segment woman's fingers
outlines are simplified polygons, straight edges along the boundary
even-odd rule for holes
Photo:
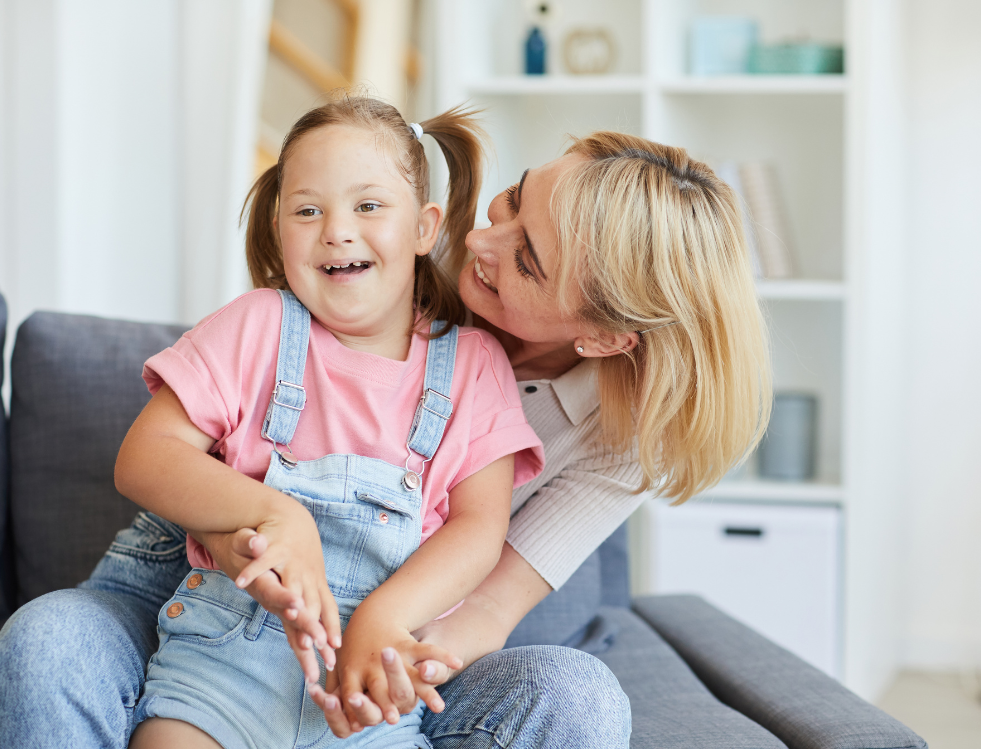
[[[286,620],[295,620],[299,611],[303,605],[302,597],[296,595],[283,586],[277,574],[270,570],[259,575],[247,589],[250,595],[267,610]]]
[[[452,670],[445,664],[437,660],[425,660],[415,664],[421,678],[425,683],[433,685],[440,685],[448,681]]]
[[[445,708],[445,704],[435,687],[427,685],[419,685],[417,694],[418,698],[422,700],[433,713],[440,713]]]
[[[308,685],[308,692],[315,703],[321,709],[332,732],[337,738],[342,739],[349,737],[354,732],[349,721],[342,708],[340,699],[336,695],[327,693],[317,684]]]
[[[463,667],[463,661],[457,656],[445,649],[430,643],[419,643],[417,642],[412,644],[410,650],[411,656],[408,660],[418,663],[422,661],[428,661],[437,662],[445,665],[450,669],[459,669]]]
[[[381,722],[383,718],[382,712],[369,696],[361,692],[355,692],[345,697],[345,703],[349,711],[349,720],[353,726],[359,726],[356,731],[362,726],[374,726]]]
[[[414,708],[417,698],[415,689],[402,660],[394,648],[389,647],[382,649],[381,656],[383,669],[388,681],[388,695],[397,708],[400,714],[408,713]]]

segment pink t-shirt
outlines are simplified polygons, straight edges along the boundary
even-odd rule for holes
[[[147,360],[142,374],[152,394],[165,383],[177,394],[192,423],[216,441],[212,449],[226,464],[261,482],[268,468],[272,446],[259,435],[274,385],[283,304],[277,291],[263,289],[247,293],[205,319],[172,346]],[[406,440],[423,389],[427,340],[413,335],[407,360],[402,362],[347,348],[313,318],[303,382],[307,399],[291,444],[292,453],[300,460],[313,460],[329,454],[356,454],[403,466],[407,457]],[[505,455],[515,453],[515,487],[539,475],[545,462],[541,443],[525,419],[512,369],[500,344],[489,334],[474,328],[460,328],[452,393],[453,411],[439,448],[423,472],[422,542],[443,525],[449,511],[448,493],[457,483]],[[188,537],[188,556],[193,566],[214,567],[205,549]],[[422,458],[414,454],[409,467],[419,471]]]

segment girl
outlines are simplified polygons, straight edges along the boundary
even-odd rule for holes
[[[392,645],[409,664],[432,657],[452,667],[462,664],[442,648],[418,644],[410,633],[463,599],[495,567],[506,533],[512,486],[532,479],[542,468],[541,445],[525,420],[507,357],[491,335],[457,326],[463,307],[429,255],[442,234],[448,244],[459,243],[473,222],[480,181],[479,128],[459,110],[410,127],[392,107],[368,98],[344,98],[311,111],[296,123],[284,143],[279,163],[259,178],[250,195],[247,253],[253,280],[260,289],[235,300],[146,364],[144,376],[154,396],[121,445],[116,472],[117,486],[126,496],[192,534],[257,529],[267,546],[233,582],[213,566],[201,546],[188,541],[193,569],[159,615],[160,648],[151,660],[131,747],[157,746],[176,740],[188,745],[236,747],[325,746],[338,742],[307,693],[320,678],[312,640],[330,672],[336,663],[350,702],[364,689],[390,720],[359,738],[386,746],[429,746],[419,733],[422,705],[401,720],[386,692],[381,650]],[[435,136],[450,165],[449,217],[443,230],[441,207],[428,201],[428,166],[419,139],[424,131]],[[241,589],[271,569],[294,596],[281,619],[270,614]],[[433,710],[442,708],[436,690],[417,679],[418,690]]]

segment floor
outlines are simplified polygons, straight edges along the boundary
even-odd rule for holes
[[[931,749],[981,749],[981,673],[947,673],[903,672],[879,702],[878,706],[904,723],[925,739]]]

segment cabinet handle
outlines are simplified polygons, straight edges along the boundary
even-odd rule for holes
[[[764,534],[764,530],[759,527],[746,527],[728,526],[724,528],[724,534],[727,536],[752,537],[761,538]]]

